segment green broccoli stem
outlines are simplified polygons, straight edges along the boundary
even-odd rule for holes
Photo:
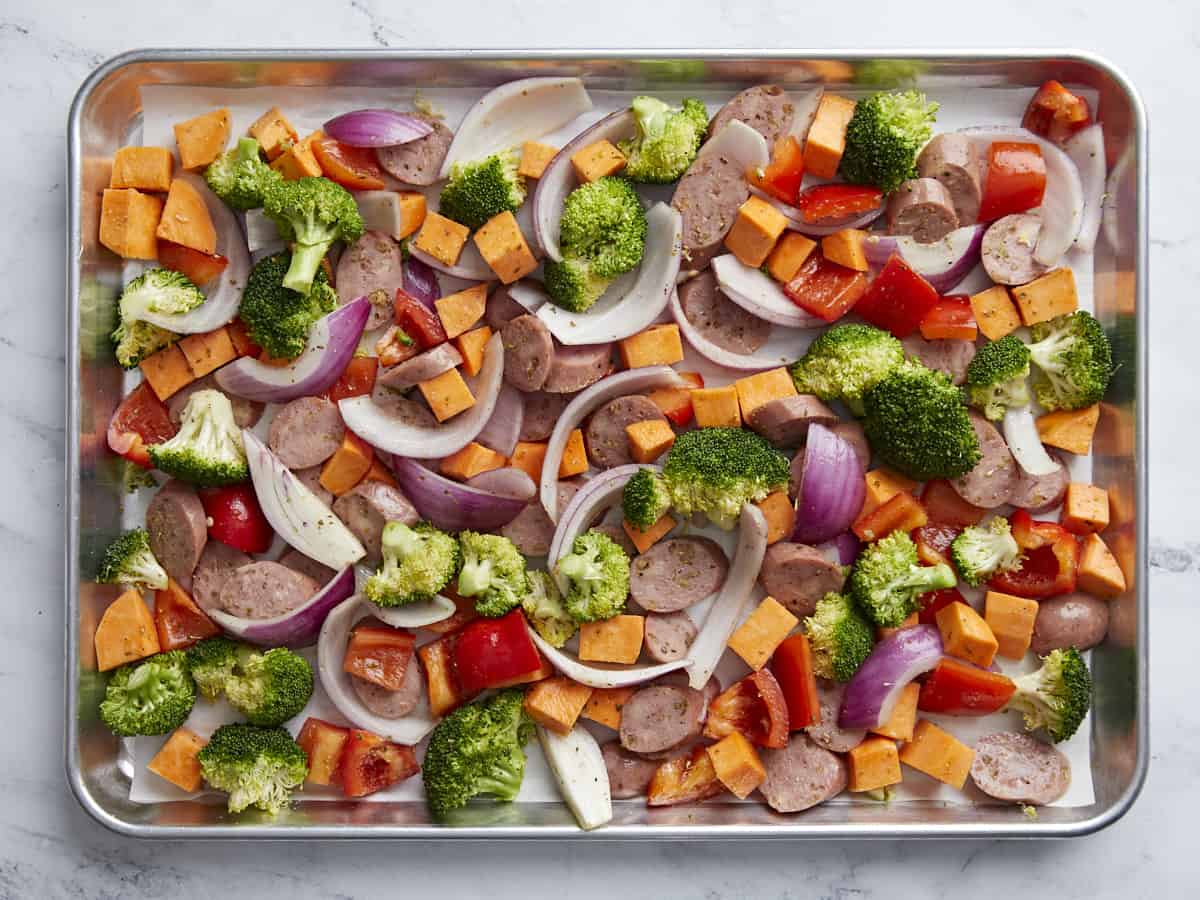
[[[237,162],[246,162],[260,160],[260,146],[257,140],[251,137],[243,137],[238,140],[236,155]]]
[[[889,587],[889,590],[911,588],[919,588],[922,593],[935,590],[940,590],[954,587],[957,583],[957,577],[953,569],[945,563],[939,563],[933,567],[921,566],[911,571]]]
[[[459,575],[458,585],[459,593],[465,596],[473,596],[486,590],[492,582],[493,562],[487,558],[467,561],[463,566]]]
[[[524,770],[523,765],[518,766],[510,760],[507,765],[497,767],[486,774],[480,776],[476,784],[479,793],[490,794],[504,800],[513,800],[517,795],[523,782]]]
[[[332,240],[314,244],[295,243],[292,254],[291,263],[283,281],[284,287],[305,295],[309,293],[321,263],[332,243]]]

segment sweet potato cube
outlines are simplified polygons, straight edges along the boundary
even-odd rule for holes
[[[537,179],[541,177],[546,167],[558,152],[558,148],[535,141],[527,141],[523,144],[520,162],[517,173],[526,178]]]
[[[765,768],[754,746],[739,731],[734,731],[706,749],[719,780],[733,795],[743,800],[758,787],[766,778]]]
[[[559,734],[565,734],[571,731],[593,692],[592,688],[562,676],[556,676],[539,681],[525,692],[524,709],[536,723]]]
[[[408,237],[416,232],[422,226],[427,214],[426,198],[423,194],[413,191],[397,192],[399,212],[399,219],[398,226],[393,235],[398,240]]]
[[[616,146],[606,140],[600,140],[581,149],[571,156],[571,162],[580,181],[586,183],[594,182],[602,177],[613,175],[621,171],[627,165],[627,159]]]
[[[182,167],[188,170],[195,170],[209,165],[223,152],[229,139],[231,127],[230,109],[221,108],[174,125],[174,131]]]
[[[1089,452],[1099,417],[1099,403],[1077,410],[1059,410],[1047,413],[1037,418],[1036,424],[1042,443],[1080,455],[1085,455]]]
[[[222,327],[211,332],[189,335],[181,339],[178,344],[194,377],[199,378],[221,367],[237,358],[237,351],[226,328]]]
[[[631,454],[637,463],[652,463],[672,447],[676,438],[675,433],[667,422],[660,420],[644,420],[626,426]]]
[[[249,128],[249,134],[256,139],[269,160],[274,160],[284,153],[288,146],[297,141],[298,135],[296,131],[278,107],[273,107],[258,118]]]
[[[111,188],[131,188],[146,191],[166,191],[170,188],[174,162],[173,156],[168,148],[131,146],[119,148],[114,155],[110,184]]]
[[[620,728],[621,712],[624,705],[637,689],[634,687],[620,687],[622,688],[594,689],[583,709],[581,716],[616,730]]]
[[[660,518],[644,531],[626,520],[622,521],[622,527],[639,553],[644,553],[674,528],[677,523],[670,515],[664,513]]]
[[[1043,322],[1075,311],[1078,307],[1076,284],[1073,272],[1069,267],[1061,267],[1053,270],[1026,284],[1012,288],[1012,295],[1017,307],[1023,324],[1027,326]]]
[[[165,401],[183,387],[195,380],[184,353],[177,344],[173,344],[158,351],[140,362],[139,367],[145,379],[160,400]]]
[[[773,400],[796,396],[797,392],[792,379],[787,369],[783,367],[774,369],[739,378],[734,383],[737,393],[742,420],[748,420],[752,412],[764,404]]]
[[[531,273],[539,265],[512,212],[506,211],[495,216],[478,229],[473,239],[482,257],[503,284],[510,284]]]
[[[864,230],[847,228],[822,238],[821,244],[822,254],[830,261],[856,271],[867,272],[870,267],[865,254],[864,243],[867,234]]]
[[[878,727],[871,729],[872,733],[896,740],[903,741],[910,741],[913,737],[920,689],[920,685],[916,683],[909,683],[901,692],[895,708],[887,721]]]
[[[454,338],[468,331],[483,317],[487,296],[487,283],[479,283],[469,288],[441,298],[435,301],[435,308],[448,338]]]
[[[482,367],[486,346],[493,333],[489,326],[482,327],[467,331],[454,338],[453,342],[463,358],[462,369],[466,375],[471,376],[478,374]]]
[[[186,727],[179,727],[168,739],[147,765],[147,769],[187,792],[196,792],[202,787],[203,778],[198,753],[208,742]]]
[[[1125,576],[1115,557],[1102,538],[1096,534],[1089,534],[1082,538],[1077,577],[1077,585],[1080,590],[1102,597],[1111,598],[1123,593],[1126,589],[1127,585]]]
[[[206,205],[198,190],[190,182],[176,178],[172,183],[155,234],[157,238],[175,243],[208,254],[216,253],[216,231]]]
[[[902,782],[899,757],[895,742],[889,738],[874,736],[866,739],[848,752],[847,759],[849,766],[849,790],[858,792],[874,790]]]
[[[804,171],[818,178],[829,179],[835,178],[845,147],[845,134],[856,105],[853,100],[826,93],[820,101],[816,115],[806,138],[803,153]]]
[[[787,219],[780,211],[762,198],[752,195],[740,207],[733,224],[724,240],[725,247],[744,265],[757,269],[765,262],[787,225]]]
[[[133,189],[108,189],[103,190],[99,231],[100,243],[122,258],[151,260],[157,258],[157,240],[155,235],[162,213],[163,201],[155,196],[145,194]]]
[[[731,384],[717,388],[700,388],[691,390],[690,395],[696,423],[698,427],[741,427],[741,420],[736,386]]]
[[[155,622],[147,605],[138,591],[129,589],[110,604],[101,618],[95,633],[96,660],[99,671],[107,671],[128,663],[148,657],[161,651]]]
[[[998,648],[998,641],[985,620],[971,607],[964,603],[955,602],[943,607],[936,615],[936,622],[942,637],[944,650],[946,654],[972,663],[983,668],[990,666]]]
[[[991,341],[999,340],[1022,325],[1020,315],[1006,287],[1002,285],[995,285],[986,290],[970,296],[970,302],[976,322],[981,333]]]
[[[351,431],[345,430],[341,445],[323,465],[319,479],[319,484],[335,496],[340,496],[350,491],[364,479],[374,463],[374,448]]]
[[[504,455],[473,441],[461,449],[443,459],[439,467],[439,471],[450,478],[465,481],[481,473],[504,467],[507,461]]]
[[[413,247],[431,256],[446,265],[451,266],[456,264],[469,234],[469,228],[437,213],[429,212],[426,216],[421,228],[413,240]]]
[[[1000,592],[988,590],[985,596],[984,619],[998,642],[997,654],[1010,659],[1019,660],[1023,658],[1030,645],[1038,609],[1037,601]]]
[[[562,479],[581,474],[587,471],[589,467],[582,430],[577,428],[570,433],[560,463],[558,477]]]
[[[619,342],[619,350],[623,365],[628,369],[654,365],[668,366],[682,361],[684,357],[679,328],[677,324],[671,323],[652,326]]]
[[[912,739],[903,746],[899,753],[899,761],[939,781],[959,789],[965,784],[975,752],[950,734],[927,720],[922,719],[916,725]]]
[[[284,180],[299,180],[305,177],[319,177],[324,173],[312,149],[313,140],[323,138],[322,132],[314,132],[303,139],[292,143],[275,159],[270,164],[271,168],[279,172]]]
[[[795,508],[785,492],[775,491],[755,504],[762,511],[768,527],[767,542],[772,544],[790,537],[794,528]]]
[[[526,472],[535,483],[539,483],[545,458],[547,446],[547,442],[532,442],[518,441],[508,464],[512,466]]]
[[[767,596],[734,632],[729,639],[728,646],[754,670],[761,669],[771,657],[778,646],[799,623],[799,619],[772,597]]]
[[[582,623],[579,635],[579,659],[583,661],[633,664],[640,654],[644,635],[644,616],[622,614],[603,621]]]
[[[817,245],[811,238],[794,231],[788,231],[779,240],[768,256],[766,262],[767,269],[772,278],[781,283],[787,283],[794,278]]]
[[[375,458],[372,463],[370,468],[364,477],[362,481],[374,481],[384,483],[394,487],[398,486],[394,477],[380,459]]]
[[[1102,531],[1108,526],[1110,518],[1110,507],[1108,491],[1092,484],[1072,482],[1068,484],[1064,502],[1061,523],[1067,530],[1077,534],[1083,534]]]
[[[418,387],[439,422],[443,422],[473,406],[475,402],[473,395],[457,369],[451,369],[432,379],[419,383]]]
[[[900,493],[912,493],[917,486],[916,482],[890,469],[882,467],[865,473],[866,493],[863,508],[860,514],[860,518],[871,513]]]

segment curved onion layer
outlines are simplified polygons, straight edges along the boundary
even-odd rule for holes
[[[802,329],[822,327],[829,323],[804,311],[789,299],[775,280],[761,271],[745,265],[731,254],[724,254],[712,259],[711,266],[722,292],[726,297],[752,314],[776,325]]]
[[[530,314],[536,314],[542,306],[549,302],[549,298],[538,282],[527,280],[521,280],[507,287],[509,297],[521,306]]]
[[[562,260],[559,242],[560,225],[565,199],[578,184],[571,157],[582,148],[601,140],[607,140],[615,145],[622,140],[632,138],[636,132],[636,122],[632,109],[624,109],[610,114],[587,128],[562,147],[547,165],[539,180],[531,201],[532,209],[533,238],[543,254],[557,262]]]
[[[682,240],[682,218],[676,210],[660,201],[647,212],[647,233],[644,255],[631,289],[621,293],[611,289],[595,304],[585,312],[573,313],[552,303],[542,304],[537,313],[552,334],[563,344],[574,345],[605,343],[620,340],[643,330],[655,321],[666,306],[673,291],[680,268]]]
[[[592,733],[581,727],[575,727],[566,734],[559,734],[538,724],[536,731],[545,758],[558,783],[562,797],[574,815],[580,827],[585,830],[592,830],[610,821],[613,815],[610,788],[606,765],[599,745]]]
[[[555,669],[573,680],[591,687],[600,689],[626,687],[644,683],[685,667],[689,663],[686,658],[665,663],[650,665],[619,666],[599,663],[582,663],[574,656],[549,644],[526,622],[527,631],[534,643]]]
[[[474,441],[507,457],[511,456],[518,441],[524,418],[524,398],[518,390],[506,383],[501,388],[492,414]]]
[[[898,253],[913,270],[924,277],[939,293],[945,293],[960,283],[979,263],[983,237],[987,227],[983,225],[972,225],[956,229],[937,242],[925,244],[919,243],[910,236],[868,235],[863,243],[864,253],[871,265],[884,266],[893,253]]]
[[[457,130],[441,168],[440,177],[447,178],[453,164],[481,159],[497,151],[521,146],[524,142],[536,140],[566,125],[578,116],[590,110],[593,104],[580,78],[572,77],[546,76],[509,81],[488,92],[468,111]]]
[[[239,397],[258,402],[284,403],[299,397],[320,394],[335,382],[353,356],[371,313],[371,305],[367,297],[359,297],[318,320],[310,331],[305,349],[302,354],[289,364],[282,366],[267,365],[251,357],[242,357],[218,370],[214,378],[221,388]]]
[[[407,294],[420,302],[432,311],[435,309],[434,302],[441,298],[441,290],[436,271],[421,259],[411,253],[409,258],[403,262],[402,277],[403,288]]]
[[[499,496],[512,498],[527,503],[533,500],[537,493],[537,485],[525,470],[510,466],[487,471],[472,477],[466,482],[467,486]]]
[[[847,566],[851,565],[857,556],[860,545],[858,538],[851,532],[847,531],[830,540],[823,542],[816,547],[829,561],[838,565]]]
[[[441,529],[448,531],[472,530],[487,531],[499,528],[511,522],[524,508],[527,501],[476,488],[448,479],[413,459],[397,457],[393,461],[393,471],[399,486],[422,517]]]
[[[975,143],[982,159],[987,159],[989,146],[996,141],[1009,141],[1039,144],[1046,167],[1046,186],[1040,210],[1043,225],[1034,254],[1036,261],[1046,266],[1055,266],[1075,241],[1081,227],[1085,202],[1079,171],[1068,155],[1055,144],[1025,129],[1000,126],[968,128],[960,132]]]
[[[398,607],[382,607],[364,599],[363,604],[371,614],[390,626],[398,628],[420,628],[445,620],[455,613],[456,607],[453,601],[441,595],[435,595],[431,600],[413,603]]]
[[[552,570],[566,550],[572,546],[576,537],[582,533],[604,512],[617,503],[629,478],[644,466],[637,464],[629,464],[610,469],[588,480],[574,495],[560,517],[547,554],[547,568]],[[644,467],[660,473],[660,466],[648,465]]]
[[[756,130],[740,120],[734,119],[725,125],[721,130],[702,145],[697,155],[697,160],[701,160],[715,154],[730,158],[737,163],[742,172],[751,169],[765,168],[770,163],[770,150],[764,137]]]
[[[885,210],[882,203],[878,208],[852,217],[825,224],[816,224],[806,221],[798,208],[769,195],[752,187],[752,192],[775,207],[788,221],[787,228],[802,234],[815,237],[826,236],[848,228],[864,229],[878,219]]]
[[[1060,464],[1051,457],[1046,450],[1036,426],[1036,422],[1031,408],[1027,406],[1019,409],[1006,410],[1002,425],[1003,434],[1009,449],[1022,471],[1031,476],[1040,477],[1053,474],[1060,469]]]
[[[368,109],[351,111],[337,116],[325,122],[323,128],[325,134],[337,141],[354,147],[375,148],[402,145],[426,136],[432,132],[434,126],[418,116],[389,109]]]
[[[252,209],[244,212],[243,217],[245,236],[247,248],[255,257],[255,263],[264,256],[286,249],[287,244],[280,236],[277,227],[273,221],[266,217],[262,209]]]
[[[595,409],[615,398],[656,388],[671,387],[685,387],[688,383],[668,366],[649,366],[619,373],[605,378],[580,392],[563,411],[548,440],[539,488],[541,502],[551,520],[558,523],[557,494],[558,472],[569,435]]]
[[[483,367],[472,385],[476,404],[445,424],[432,427],[403,422],[385,412],[368,395],[339,400],[339,408],[346,425],[356,434],[374,446],[399,456],[421,459],[439,459],[458,451],[474,440],[492,415],[502,383],[504,354],[499,333],[492,336],[486,346]]]
[[[183,335],[209,332],[231,321],[236,314],[250,269],[250,257],[242,229],[235,214],[210,190],[202,177],[190,172],[178,172],[175,177],[184,180],[198,191],[212,220],[216,233],[216,252],[228,260],[215,285],[201,305],[183,314],[166,314],[144,313],[141,318],[157,326]]]
[[[353,594],[355,587],[354,567],[348,566],[340,571],[320,590],[299,607],[277,616],[263,619],[249,619],[235,616],[218,609],[208,610],[208,615],[225,631],[244,641],[260,646],[269,647],[284,646],[294,648],[310,645],[316,640],[323,624],[330,611]]]
[[[277,534],[288,544],[305,555],[335,570],[341,570],[367,555],[363,546],[327,505],[295,476],[250,429],[243,429],[242,436],[251,478],[262,512]]]
[[[901,629],[878,643],[847,684],[838,721],[841,728],[877,728],[889,719],[904,688],[919,675],[934,668],[943,656],[943,644],[938,629],[928,624]]]
[[[420,261],[429,267],[452,277],[470,281],[495,281],[497,276],[484,260],[473,241],[469,241],[463,246],[458,261],[453,265],[447,265],[414,246],[409,245],[410,257]]]
[[[792,94],[793,104],[793,122],[789,133],[803,146],[815,117],[824,92],[824,87],[817,87],[797,96]]]
[[[341,714],[356,727],[370,731],[392,741],[407,745],[415,745],[431,731],[438,721],[430,711],[427,691],[422,690],[417,706],[405,717],[393,719],[379,716],[368,710],[355,693],[351,681],[352,676],[343,670],[343,662],[353,625],[360,619],[373,614],[373,610],[354,596],[340,604],[327,616],[318,640],[318,675],[322,686],[331,701]],[[418,665],[414,657],[408,664]]]
[[[1107,178],[1103,126],[1099,123],[1093,123],[1072,136],[1064,144],[1064,150],[1079,172],[1084,201],[1083,217],[1074,245],[1085,252],[1092,252],[1099,232]]]
[[[698,691],[707,683],[722,658],[730,637],[737,626],[752,595],[752,590],[759,573],[767,547],[768,529],[765,517],[757,506],[747,503],[743,507],[740,517],[738,543],[724,584],[711,605],[707,616],[689,650],[689,685]]]
[[[818,423],[809,426],[804,451],[804,469],[797,500],[795,524],[791,540],[802,543],[813,544],[832,539],[847,530],[861,511],[865,495],[864,469],[850,444],[830,429]]]

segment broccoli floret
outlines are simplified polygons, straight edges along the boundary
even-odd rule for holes
[[[916,175],[915,163],[918,152],[931,136],[938,106],[916,90],[876,93],[858,102],[846,130],[845,149],[838,172],[849,182],[878,186],[885,194],[895,190],[900,184]]]
[[[625,484],[622,497],[622,507],[625,520],[643,531],[647,530],[665,514],[670,507],[671,499],[663,478],[652,469],[641,468]]]
[[[681,108],[675,108],[660,100],[649,96],[637,96],[631,103],[637,127],[637,137],[620,143],[619,147],[628,159],[623,175],[636,182],[660,184],[672,183],[682,176],[695,158],[708,126],[708,114],[703,102],[694,98],[685,99]]]
[[[296,716],[308,702],[314,689],[314,678],[311,666],[305,658],[283,647],[263,651],[243,646],[237,649],[235,670],[224,686],[227,699],[255,725],[276,726]]]
[[[259,142],[252,137],[244,137],[239,140],[235,149],[225,152],[209,165],[204,174],[208,186],[225,204],[234,209],[243,211],[263,206],[265,193],[283,180],[281,174],[261,160]]]
[[[847,682],[871,652],[873,645],[873,634],[871,626],[848,597],[838,593],[829,593],[817,603],[814,615],[805,619],[805,626],[812,646],[814,671],[819,676],[841,682]]]
[[[399,522],[387,522],[382,533],[382,547],[383,563],[380,569],[367,580],[363,590],[367,599],[381,606],[391,607],[427,601],[440,592],[456,576],[461,560],[459,545],[455,538],[425,522],[420,522],[411,527]]]
[[[872,448],[884,461],[909,477],[920,481],[955,478],[971,470],[981,458],[979,444],[960,393],[944,374],[927,369],[916,363],[905,363],[864,394],[864,430]]]
[[[897,627],[912,613],[918,610],[920,594],[955,586],[957,580],[951,567],[943,562],[933,566],[920,566],[915,544],[906,532],[895,531],[882,539],[864,548],[853,565],[848,582],[848,593],[871,622],[882,627]]]
[[[981,409],[989,420],[1002,420],[1007,409],[1024,407],[1031,401],[1027,381],[1030,371],[1030,351],[1016,336],[1010,334],[979,349],[968,366],[965,389],[968,402]]]
[[[1039,403],[1047,410],[1071,410],[1084,408],[1098,402],[1103,398],[1113,371],[1111,346],[1100,324],[1091,314],[1081,310],[1032,326],[1031,330],[1034,343],[1029,346],[1032,362],[1037,369],[1033,381],[1034,393]]]
[[[519,606],[525,587],[526,559],[511,541],[503,536],[463,530],[458,537],[463,561],[458,580],[458,593],[465,597],[474,597],[476,610],[482,617],[500,617]]]
[[[195,485],[214,486],[236,483],[248,479],[249,471],[240,430],[235,421],[231,402],[225,394],[216,390],[207,389],[193,392],[184,408],[178,434],[163,443],[149,446],[148,452],[155,467],[171,476]]]
[[[187,659],[189,670],[202,695],[213,701],[224,692],[228,683],[232,678],[238,663],[239,644],[229,638],[218,636],[199,641],[187,650]]]
[[[196,700],[196,686],[189,674],[185,653],[177,650],[155,655],[141,661],[121,666],[109,679],[100,710],[101,719],[114,735],[124,736],[166,734],[179,727],[188,717]]]
[[[647,229],[646,217],[637,193],[629,181],[615,177],[604,177],[574,190],[566,199],[561,223],[560,240],[563,262],[547,261],[545,267],[545,287],[552,300],[558,305],[573,312],[583,312],[603,294],[609,283],[619,275],[634,269],[642,259]]]
[[[147,531],[143,528],[124,533],[107,547],[100,565],[96,580],[101,583],[119,583],[147,589],[164,590],[169,582],[167,574],[152,552]]]
[[[1043,664],[1037,671],[1015,678],[1016,691],[1005,708],[1023,713],[1026,730],[1031,731],[1042,727],[1055,743],[1068,739],[1075,734],[1090,708],[1092,689],[1092,679],[1086,664],[1077,650],[1070,648],[1053,650],[1048,656],[1042,658]]]
[[[977,587],[999,572],[1019,568],[1022,562],[1021,550],[1011,532],[1011,526],[1006,518],[998,516],[991,520],[988,527],[968,526],[951,542],[951,556],[960,577],[972,587]]]
[[[253,341],[275,358],[290,359],[300,355],[306,347],[308,334],[313,324],[336,307],[337,297],[323,270],[318,270],[310,290],[303,294],[287,288],[282,281],[293,259],[286,251],[261,259],[250,272],[239,309],[239,315],[247,327]]]
[[[136,368],[143,359],[179,340],[181,335],[142,319],[148,313],[169,315],[186,313],[203,303],[205,298],[200,289],[181,273],[163,268],[155,268],[145,272],[127,284],[118,302],[119,322],[111,334],[118,363],[126,369]]]
[[[129,323],[121,322],[113,332],[111,336],[117,361],[124,369],[136,369],[142,360],[181,339],[180,335],[144,321],[134,321]]]
[[[663,477],[673,508],[685,517],[704,512],[715,525],[727,530],[732,529],[744,504],[759,501],[776,490],[786,490],[789,478],[789,463],[787,458],[757,434],[737,428],[702,428],[681,434],[667,455],[663,468]]]
[[[526,573],[526,593],[522,601],[522,607],[530,623],[540,636],[554,647],[562,647],[578,630],[578,625],[567,611],[557,585],[548,572],[537,570]]]
[[[824,400],[841,400],[847,403],[856,414],[862,414],[862,394],[904,363],[903,345],[890,333],[872,326],[860,324],[838,324],[822,333],[810,346],[804,356],[791,366],[791,375],[796,388],[800,393],[813,394]]]
[[[525,179],[518,171],[520,161],[516,153],[506,150],[475,162],[456,163],[451,168],[448,181],[442,189],[439,199],[439,214],[476,230],[495,216],[505,212],[515,212],[524,203],[526,196]]]
[[[462,706],[441,721],[432,732],[423,764],[422,775],[428,804],[432,813],[439,818],[464,805],[475,796],[486,794],[508,803],[515,799],[522,785],[526,759],[523,748],[534,732],[533,724],[523,709],[523,691],[510,689],[500,692],[485,700]]]
[[[629,559],[624,550],[608,535],[596,530],[590,530],[574,539],[570,553],[563,556],[557,562],[555,573],[564,592],[566,610],[575,621],[583,623],[609,619],[623,612],[629,591],[630,571]]]
[[[322,260],[335,240],[353,244],[364,232],[363,220],[352,195],[340,185],[323,177],[306,177],[293,181],[283,181],[269,186],[264,194],[263,211],[275,224],[282,238],[295,244],[287,272],[281,281],[284,288],[307,295],[313,285]]]
[[[273,815],[289,803],[292,790],[302,785],[308,773],[307,754],[283,728],[236,723],[223,725],[214,732],[206,746],[199,751],[198,758],[205,781],[213,787],[229,793],[228,812],[237,813],[252,806]]]

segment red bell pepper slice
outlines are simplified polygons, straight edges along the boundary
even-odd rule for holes
[[[933,480],[926,483],[921,494],[921,501],[926,510],[931,522],[960,527],[978,524],[988,512],[985,508],[975,506],[962,499],[948,480]]]
[[[396,324],[413,340],[419,350],[423,350],[431,348],[445,342],[448,338],[440,319],[436,313],[401,289],[397,289],[394,305],[394,316]]]
[[[324,176],[350,190],[381,190],[386,186],[373,149],[354,147],[328,137],[311,140],[311,148]]]
[[[414,775],[421,771],[412,747],[391,742],[376,734],[358,729],[352,729],[343,751],[340,769],[340,780],[346,797],[360,797],[371,794]]]
[[[874,542],[897,530],[908,532],[925,525],[928,521],[928,517],[920,502],[911,494],[902,490],[871,512],[859,518],[852,526],[852,532],[863,542]]]
[[[882,190],[871,186],[833,183],[812,186],[801,191],[796,201],[796,205],[805,221],[813,225],[852,219],[879,208],[883,202]]]
[[[916,545],[918,557],[923,564],[932,566],[941,563],[951,564],[950,547],[952,542],[959,535],[959,529],[954,526],[934,523],[930,523],[914,529],[911,536]]]
[[[647,790],[647,805],[653,807],[698,802],[721,793],[724,789],[705,747],[697,746],[686,755],[662,763],[656,771]]]
[[[650,392],[648,396],[672,424],[679,427],[685,426],[691,422],[694,416],[694,411],[691,398],[691,389],[704,387],[703,377],[699,373],[689,372],[678,372],[679,376],[690,384],[688,388],[660,388]]]
[[[1026,109],[1022,119],[1022,127],[1057,143],[1061,143],[1091,122],[1090,108],[1086,100],[1070,91],[1056,80],[1048,80],[1038,90]]]
[[[979,215],[979,222],[990,222],[1007,215],[1023,212],[1041,206],[1046,184],[1046,165],[1039,145],[1032,143],[997,141],[989,146],[986,180]]]
[[[957,588],[948,588],[924,593],[919,599],[920,606],[918,616],[920,624],[937,626],[936,615],[940,610],[954,602],[966,603],[965,599]]]
[[[790,728],[787,702],[778,681],[768,669],[761,669],[740,680],[715,698],[710,704],[704,731],[705,736],[718,740],[735,731],[741,732],[749,741],[760,746],[778,748],[786,747]]]
[[[749,183],[760,190],[792,206],[796,206],[804,171],[802,146],[794,136],[789,135],[780,138],[776,141],[769,164],[764,168],[752,168],[747,171],[746,176]]]
[[[1015,691],[1015,684],[1008,677],[945,656],[921,685],[918,703],[920,711],[961,716],[977,716],[991,714],[1003,708]]]
[[[155,591],[154,616],[155,624],[161,651],[184,649],[201,640],[219,635],[221,630],[198,606],[187,592],[173,579],[169,579],[167,589]]]
[[[929,311],[919,325],[921,336],[927,340],[952,339],[974,341],[978,339],[978,328],[969,298],[965,295],[952,295],[940,298]]]
[[[239,357],[247,356],[258,357],[263,351],[250,337],[248,328],[240,318],[236,318],[226,325],[226,332],[234,346],[236,352]]]
[[[414,653],[415,639],[410,631],[390,626],[372,616],[354,624],[343,662],[343,671],[392,691],[400,690],[404,683],[407,670]]]
[[[820,723],[820,706],[810,644],[806,634],[798,633],[787,638],[776,648],[771,661],[771,669],[784,695],[788,712],[789,730],[796,731]]]
[[[152,445],[164,442],[177,434],[177,426],[171,421],[166,404],[155,395],[148,382],[143,381],[124,398],[113,414],[107,430],[107,443],[114,452],[144,468],[153,468],[147,448]]]
[[[853,309],[871,324],[888,331],[898,338],[903,338],[912,334],[939,299],[938,293],[922,276],[917,273],[897,254],[893,254]]]
[[[208,530],[210,537],[246,553],[263,553],[269,549],[274,537],[274,530],[263,513],[252,485],[247,482],[233,485],[200,489],[198,493],[206,515],[210,522]]]
[[[353,397],[370,395],[373,391],[377,373],[378,361],[373,357],[353,357],[339,377],[326,392],[326,397],[335,404],[341,399]]]
[[[813,252],[805,261],[793,279],[783,286],[784,293],[798,306],[807,312],[828,322],[836,321],[852,309],[868,289],[866,275],[825,259],[821,253]]]
[[[308,758],[308,774],[305,780],[309,783],[320,785],[336,784],[340,782],[340,770],[343,753],[350,736],[350,729],[336,725],[315,717],[309,717],[305,722],[296,739],[297,744],[304,750]]]
[[[1036,599],[1070,593],[1075,590],[1080,551],[1077,538],[1059,524],[1034,520],[1026,510],[1016,510],[1010,520],[1013,535],[1025,556],[1020,568],[995,575],[989,582],[989,588],[1022,597]]]
[[[460,686],[465,694],[470,695],[538,670],[542,662],[535,646],[529,636],[523,612],[517,608],[499,619],[479,618],[466,625],[459,633],[453,651],[454,666]]]
[[[228,258],[217,254],[210,254],[172,242],[159,239],[157,245],[158,263],[163,267],[182,273],[197,286],[203,286],[221,274],[228,265]]]

